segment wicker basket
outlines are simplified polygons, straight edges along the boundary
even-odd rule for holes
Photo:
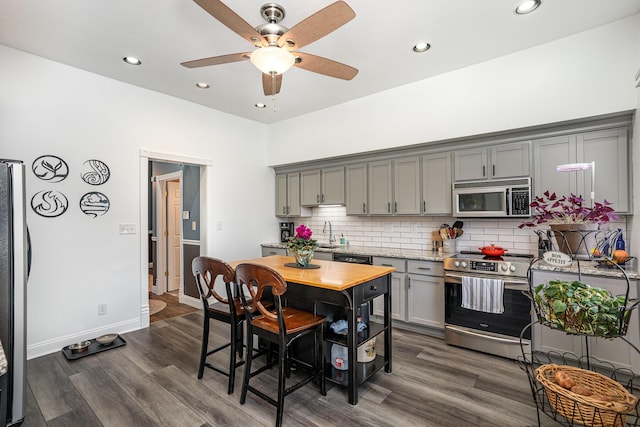
[[[595,372],[565,365],[546,364],[537,368],[535,372],[536,378],[543,386],[549,402],[553,409],[566,418],[580,424],[602,427],[615,427],[624,426],[627,414],[634,413],[638,398],[631,394],[619,383],[605,376]],[[610,397],[611,401],[596,400],[591,396],[585,396],[577,394],[557,384],[554,375],[560,370],[570,376],[576,384],[588,387],[594,395],[604,395]]]

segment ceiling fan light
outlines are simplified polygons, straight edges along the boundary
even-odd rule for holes
[[[272,72],[276,74],[281,74],[287,71],[294,65],[295,59],[293,55],[288,50],[273,46],[269,46],[257,49],[251,53],[250,60],[260,71],[266,74],[271,74]]]
[[[516,15],[517,14],[526,14],[532,12],[537,9],[540,5],[541,4],[541,0],[526,0],[521,2],[515,10]]]

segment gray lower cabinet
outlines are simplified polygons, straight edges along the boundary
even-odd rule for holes
[[[621,339],[610,340],[601,338],[572,335],[536,323],[532,329],[533,343],[534,349],[545,353],[554,352],[561,354],[569,352],[579,356],[586,355],[587,345],[585,339],[588,339],[588,350],[590,356],[602,362],[613,364],[617,368],[624,368],[629,369],[636,373],[640,372],[640,355],[628,344]],[[608,290],[615,296],[626,293],[627,284],[626,279],[583,275],[581,282]],[[556,279],[571,281],[578,279],[576,274],[533,270],[533,286]],[[633,345],[640,348],[640,317],[637,309],[632,312],[626,337]],[[637,299],[638,291],[638,284],[637,280],[630,280],[629,299]]]
[[[287,249],[283,248],[262,247],[262,257],[276,255],[287,256]]]
[[[591,189],[592,170],[564,172],[556,172],[556,166],[569,163],[584,163],[595,162],[595,188],[594,193],[595,201],[601,202],[605,199],[611,203],[616,212],[629,213],[633,209],[630,202],[629,169],[628,127],[622,127],[535,140],[533,144],[534,168],[533,192],[537,195],[541,195],[546,191],[560,195],[576,194],[582,196],[589,204]]]
[[[331,261],[333,261],[333,253],[331,252],[325,252],[315,251],[313,257],[313,259]]]
[[[408,305],[407,316],[407,322],[413,323],[440,329],[444,329],[444,310],[445,304],[444,287],[443,264],[439,262],[416,260],[408,260],[407,267],[409,282],[407,296]]]
[[[391,274],[391,314],[393,319],[407,321],[406,308],[406,299],[407,295],[406,286],[406,260],[397,258],[373,257],[373,264],[382,266],[395,267],[396,271]],[[384,302],[383,297],[378,297],[373,300],[373,314],[379,316],[384,316]]]

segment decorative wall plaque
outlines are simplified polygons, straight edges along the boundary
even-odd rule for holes
[[[87,215],[95,218],[95,217],[103,215],[108,211],[110,206],[110,202],[107,196],[102,193],[98,192],[88,192],[81,197],[80,202],[80,210]]]
[[[61,192],[53,190],[43,190],[34,195],[31,200],[31,207],[35,213],[41,216],[51,218],[60,216],[68,209],[68,201],[66,196]]]
[[[53,155],[43,155],[34,160],[32,164],[32,170],[36,177],[42,180],[52,182],[59,182],[65,179],[69,173],[68,164],[62,159]]]
[[[99,160],[92,159],[84,162],[81,171],[81,177],[83,181],[91,185],[101,185],[107,182],[110,176],[110,171],[107,165],[103,162]]]

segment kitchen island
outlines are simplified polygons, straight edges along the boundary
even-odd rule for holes
[[[300,268],[284,266],[296,262],[293,257],[276,255],[267,257],[230,262],[233,268],[242,263],[252,263],[267,266],[277,271],[285,280],[288,286],[286,296],[288,304],[326,316],[325,331],[325,348],[336,344],[346,346],[348,353],[348,370],[340,371],[328,364],[327,380],[346,386],[348,390],[348,401],[354,405],[358,403],[358,385],[382,368],[389,374],[392,370],[391,327],[391,299],[390,274],[396,270],[392,267],[352,264],[312,259],[312,264],[319,268]],[[371,322],[362,332],[357,332],[357,310],[363,304],[368,304],[376,296],[384,296],[384,320],[382,325]],[[365,363],[357,363],[357,348],[381,333],[384,337],[384,356],[377,355],[373,361]],[[330,322],[346,318],[348,325],[347,336],[332,333],[328,326]]]

